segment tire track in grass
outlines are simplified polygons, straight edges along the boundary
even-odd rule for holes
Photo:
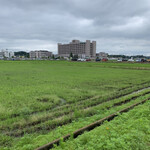
[[[64,125],[72,122],[75,118],[73,118],[74,113],[72,112],[68,113],[67,115],[63,115],[56,118],[54,118],[54,124],[53,124],[50,126],[46,127],[43,129],[43,126],[40,126],[40,124],[43,125],[44,124],[44,120],[36,123],[34,124],[31,123],[30,125],[25,125],[25,127],[18,131],[18,128],[17,127],[9,132],[4,132],[2,133],[10,136],[19,137],[20,137],[24,135],[26,133],[31,133],[37,131],[35,132],[40,132],[40,130],[49,130],[55,129],[58,126]],[[148,91],[140,95],[136,95],[126,99],[119,102],[114,102],[114,103],[111,107],[107,107],[104,109],[109,109],[113,107],[120,106],[129,102],[136,99],[137,98],[145,95],[150,93],[150,91]],[[87,111],[91,109],[95,106],[99,106],[98,105],[94,105],[94,106],[90,107],[84,108],[84,111]],[[65,117],[68,116],[67,119],[68,120],[63,120],[63,117]],[[33,126],[33,130],[30,130],[31,126]],[[94,115],[89,113],[89,116]],[[51,119],[53,118],[48,118]],[[62,119],[63,121],[60,120]],[[47,121],[46,119],[45,122]]]
[[[38,120],[34,122],[32,122],[25,124],[22,126],[18,125],[20,126],[16,126],[15,125],[14,130],[17,129],[22,129],[23,131],[24,127],[28,127],[35,126],[35,125],[43,123],[43,122],[48,120],[49,119],[54,119],[61,118],[65,115],[72,114],[72,112],[74,112],[74,110],[72,111],[68,110],[70,111],[64,113],[63,111],[61,115],[61,111],[60,114],[56,117],[57,116],[52,116],[52,115],[48,117],[41,119],[43,120]],[[130,98],[127,99],[127,100],[119,102],[120,103],[114,103],[116,104],[112,106],[117,106],[118,104],[118,106],[124,103],[126,103],[130,101],[135,99],[140,96],[144,96],[145,94],[149,94],[150,92],[148,91],[146,92],[141,95],[134,96]],[[101,105],[99,104],[95,103],[97,104],[93,104],[89,106],[86,107],[82,106],[85,108],[80,107],[80,109],[85,109],[83,110],[88,109],[89,109],[95,106]],[[7,128],[7,130],[11,130],[9,129]],[[109,109],[109,107],[106,108]],[[4,132],[4,129],[3,130]]]
[[[58,111],[63,109],[67,109],[73,106],[71,105],[74,105],[74,102],[71,102],[71,103],[60,105],[58,106],[54,105],[49,108],[42,110],[38,111],[34,111],[30,113],[26,114],[24,114],[24,116],[29,116],[40,113],[52,111]],[[79,101],[77,101],[75,105],[81,105],[81,104],[86,102],[87,101],[93,100],[95,99],[102,98],[102,97],[98,95],[98,96],[91,97],[87,99],[88,98],[84,99],[83,99]],[[119,97],[125,96],[129,94],[131,94],[134,92],[132,91],[130,92],[126,92],[119,95],[116,95],[109,98],[106,98],[108,99],[102,102],[104,102],[109,101],[116,98],[121,98]],[[19,117],[23,115],[23,114],[19,114],[21,113],[17,114],[12,114],[10,117],[11,119]],[[140,91],[145,89],[150,88],[148,84],[147,86],[143,87],[140,88],[134,91],[135,93],[139,91],[140,89]],[[132,86],[128,86],[128,87],[120,89],[119,92],[129,89],[131,89]],[[137,84],[137,86],[140,85],[142,85],[150,83],[150,82],[144,82],[141,84]],[[8,117],[6,118],[0,118],[1,121],[4,121],[8,119]],[[55,106],[57,107],[54,107]]]
[[[73,136],[73,138],[77,138],[78,136],[82,134],[86,131],[90,131],[97,127],[98,126],[102,125],[104,122],[105,121],[110,121],[114,119],[114,118],[118,116],[118,114],[123,114],[121,113],[127,112],[132,109],[136,106],[137,106],[144,103],[148,100],[150,99],[146,99],[142,101],[129,106],[125,108],[110,115],[95,122],[89,125],[79,129],[73,132],[73,134],[71,135],[72,134],[68,134],[64,136],[61,138],[55,140],[47,144],[36,149],[37,150],[49,150],[53,148],[54,146],[54,144],[58,146],[59,146],[59,145],[62,140],[64,141],[68,140],[72,135]]]
[[[57,111],[57,116],[56,117],[56,113],[55,115],[56,112],[53,112],[48,116],[45,117],[41,119],[39,119],[35,121],[27,123],[21,126],[20,124],[16,125],[18,124],[14,125],[14,130],[16,127],[16,129],[20,128],[18,129],[22,129],[27,126],[29,126],[27,127],[33,126],[37,124],[41,124],[40,123],[48,120],[49,119],[53,119],[61,117],[65,115],[71,114],[71,113],[75,111],[76,107],[78,107],[78,109],[89,109],[93,107],[101,104],[106,102],[108,101],[102,102],[93,101],[93,103],[90,103],[90,105],[85,106],[85,103],[82,107],[82,105],[78,106],[78,103],[74,110],[68,110],[64,112],[63,110],[63,113],[61,109],[61,111]],[[148,91],[146,92],[141,95],[134,96],[130,98],[127,99],[126,102],[130,102],[129,101],[139,97],[139,96],[143,96],[150,93],[150,91]],[[119,103],[121,102],[114,104],[116,105],[120,105],[121,103],[125,103],[124,100],[123,102]],[[11,129],[7,128],[5,129],[9,130]],[[3,130],[5,130],[4,127]]]
[[[8,117],[10,118],[6,117],[8,118],[0,118],[0,121],[4,121],[8,119],[11,118],[11,119],[19,117],[23,115],[26,116],[34,115],[35,114],[45,112],[56,110],[56,111],[66,108],[70,107],[71,104],[71,106],[74,105],[74,102],[69,102],[71,103],[60,105],[58,107],[58,103],[57,105],[53,105],[49,108],[48,108],[41,110],[34,111],[26,114],[16,113],[17,114],[12,114]],[[81,99],[81,100],[76,102],[76,105],[78,102],[78,106],[79,105],[85,102],[86,101],[98,98],[102,98],[102,97],[98,95],[99,96],[90,97],[89,95],[89,98]],[[131,92],[127,92],[123,93],[120,95],[116,95],[109,98],[106,100],[108,101],[112,99],[118,98],[122,96],[129,95],[127,94],[132,94],[133,92],[132,90]],[[138,90],[143,90],[149,87],[149,85],[147,85],[149,82],[150,83],[150,81],[148,82],[144,82],[140,84],[135,85],[137,86],[139,85],[143,86],[142,85],[145,87],[141,87],[140,88],[134,91],[135,92],[140,91]],[[122,88],[118,91],[120,92],[125,90],[132,89],[132,86],[129,86],[125,88]],[[146,84],[146,85],[146,86],[143,85]]]

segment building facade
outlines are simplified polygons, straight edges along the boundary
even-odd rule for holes
[[[0,52],[0,59],[3,59],[4,57],[3,52]]]
[[[102,59],[103,58],[107,58],[108,57],[108,53],[102,52],[98,52],[100,53],[96,53],[96,57],[98,57]]]
[[[51,52],[44,50],[35,50],[37,51],[33,51],[29,52],[29,57],[32,58],[41,58],[39,59],[44,58],[48,58],[52,57],[52,52]]]
[[[0,55],[0,59],[5,58],[10,58],[14,57],[14,52],[6,50],[1,50]]]
[[[58,43],[58,55],[64,57],[69,57],[71,53],[74,55],[79,55],[77,56],[83,58],[86,57],[95,58],[96,54],[96,41],[94,41],[90,42],[90,40],[86,40],[86,42],[81,42],[78,40],[71,40],[73,41],[68,44],[66,44]]]

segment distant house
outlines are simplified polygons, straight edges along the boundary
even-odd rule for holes
[[[29,57],[32,58],[47,58],[52,57],[52,52],[45,50],[37,50],[29,52]]]

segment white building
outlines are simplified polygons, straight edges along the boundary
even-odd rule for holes
[[[0,57],[1,59],[6,58],[10,58],[14,57],[14,52],[6,50],[1,50],[0,55]]]
[[[15,57],[14,56],[14,52],[10,51],[9,54],[9,58]]]

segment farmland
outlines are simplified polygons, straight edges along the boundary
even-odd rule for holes
[[[84,62],[47,61],[0,61],[0,84],[1,82],[0,91],[0,149],[11,149],[18,150],[22,149],[27,150],[31,150],[43,145],[77,129],[104,117],[136,102],[150,98],[150,73],[150,64],[124,63],[106,63]],[[89,132],[82,135],[83,142],[88,143],[88,139],[86,139],[85,134],[94,139],[100,136],[99,135],[92,137],[92,133]],[[69,141],[72,149],[76,149],[76,142],[80,144],[77,137],[76,141]],[[143,109],[148,111],[149,102],[147,105],[139,106],[140,110],[144,113]],[[131,115],[131,120],[124,123],[124,127],[132,122],[132,117],[133,112],[128,112],[129,118]],[[104,123],[104,127],[91,131],[94,132],[101,132],[108,125]],[[110,124],[111,127],[115,125],[120,116]],[[147,138],[142,131],[141,136]],[[85,150],[84,144],[80,148]],[[99,140],[104,140],[102,136]],[[103,143],[106,145],[110,143]],[[136,107],[133,111],[137,110]],[[63,147],[57,147],[61,149]],[[66,144],[63,143],[62,146]]]

